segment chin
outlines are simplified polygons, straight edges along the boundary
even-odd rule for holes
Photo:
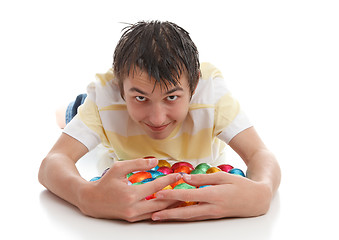
[[[155,140],[160,140],[164,139],[168,137],[168,134],[164,135],[166,134],[157,134],[151,133],[153,134],[148,134],[149,137]]]

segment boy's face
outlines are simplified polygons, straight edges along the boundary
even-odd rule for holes
[[[182,74],[179,80],[181,82],[176,86],[169,86],[168,89],[164,88],[161,88],[159,84],[155,84],[155,79],[151,78],[150,80],[148,73],[137,69],[134,73],[129,75],[123,82],[124,97],[127,105],[127,109],[130,116],[133,121],[143,128],[147,135],[153,139],[164,139],[169,136],[174,129],[185,119],[188,113],[190,98],[190,90],[186,74]]]

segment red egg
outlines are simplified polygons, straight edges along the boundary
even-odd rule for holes
[[[228,173],[232,168],[233,170],[233,166],[227,164],[224,164],[220,165],[217,167],[223,171]]]
[[[134,174],[129,177],[128,179],[132,184],[137,182],[141,182],[143,180],[148,178],[152,178],[152,177],[151,173],[147,172],[138,172]]]
[[[193,165],[187,162],[178,162],[174,164],[173,164],[171,168],[172,168],[173,171],[175,171],[178,167],[185,166],[189,167],[191,171],[195,169],[194,168]]]
[[[181,166],[177,167],[174,171],[174,173],[178,173],[180,172],[190,174],[192,170],[190,167],[186,166],[182,165],[184,166]]]
[[[148,200],[156,198],[155,193],[153,194],[148,196],[144,199]]]
[[[164,167],[160,167],[156,170],[159,172],[161,172],[165,174],[166,175],[171,174],[169,173],[173,173],[173,170],[171,168],[163,166]]]

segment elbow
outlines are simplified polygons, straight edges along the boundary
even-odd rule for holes
[[[44,159],[43,160],[40,166],[38,174],[38,179],[39,183],[43,185],[45,187],[47,186],[45,185],[46,179],[46,172],[45,174],[46,170],[46,167],[47,157]]]

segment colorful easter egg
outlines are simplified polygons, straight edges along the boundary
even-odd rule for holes
[[[176,182],[172,184],[171,183],[171,187],[174,189],[177,185],[184,183],[185,183],[184,179],[181,179]]]
[[[195,169],[189,174],[205,174],[206,172],[200,169]]]
[[[96,181],[102,178],[100,177],[92,177],[94,178],[90,179],[91,183],[92,181]]]
[[[171,164],[169,163],[165,160],[159,160],[158,162],[158,166],[159,168],[164,167],[166,167],[171,168]]]
[[[159,175],[155,177],[156,179],[166,176],[165,174],[161,174],[163,175]]]
[[[232,168],[233,170],[233,166],[232,166],[228,164],[222,164],[218,166],[218,168],[225,172],[229,172]]]
[[[131,173],[129,173],[125,176],[128,178],[134,174],[132,171]]]
[[[102,174],[101,177],[103,177],[108,171],[109,169],[110,171],[110,168],[106,168]]]
[[[205,174],[206,172],[210,167],[211,169],[211,165],[210,165],[206,163],[199,163],[201,164],[197,165],[195,169],[198,169],[204,172]]]
[[[245,177],[245,176],[244,172],[240,169],[236,168],[232,168],[234,169],[231,169],[228,173],[241,176]]]
[[[177,185],[172,189],[194,189],[197,187],[188,184],[186,183],[182,183]]]
[[[143,183],[147,183],[155,180],[157,178],[147,178],[141,181]]]
[[[187,166],[183,165],[178,167],[174,170],[174,173],[185,173],[190,174],[193,169]]]
[[[182,166],[186,166],[190,168],[192,172],[193,169],[194,171],[194,169],[193,165],[187,162],[178,162],[174,164],[173,164],[171,168],[174,172],[177,168],[178,168]]]
[[[139,172],[135,173],[128,178],[128,179],[131,183],[140,182],[145,179],[149,178],[153,178],[152,177],[151,173],[142,171],[143,172]]]
[[[152,170],[150,170],[146,172],[152,173],[151,174],[154,179],[155,178],[160,175],[164,175],[164,173],[158,171]]]
[[[209,174],[221,171],[221,170],[216,167],[212,167],[210,168],[205,172],[208,174]]]
[[[161,172],[166,175],[171,174],[169,173],[173,173],[173,170],[171,168],[164,166],[160,167],[159,167],[157,171],[160,172]]]
[[[213,186],[211,185],[202,185],[204,186],[199,186],[199,188],[203,188]]]
[[[153,156],[145,156],[147,157],[143,157],[143,159],[152,159],[156,157]]]
[[[140,182],[136,182],[131,185],[140,185],[144,184],[142,181]]]
[[[178,207],[184,207],[199,204],[196,202],[185,201],[185,202],[180,203]]]

